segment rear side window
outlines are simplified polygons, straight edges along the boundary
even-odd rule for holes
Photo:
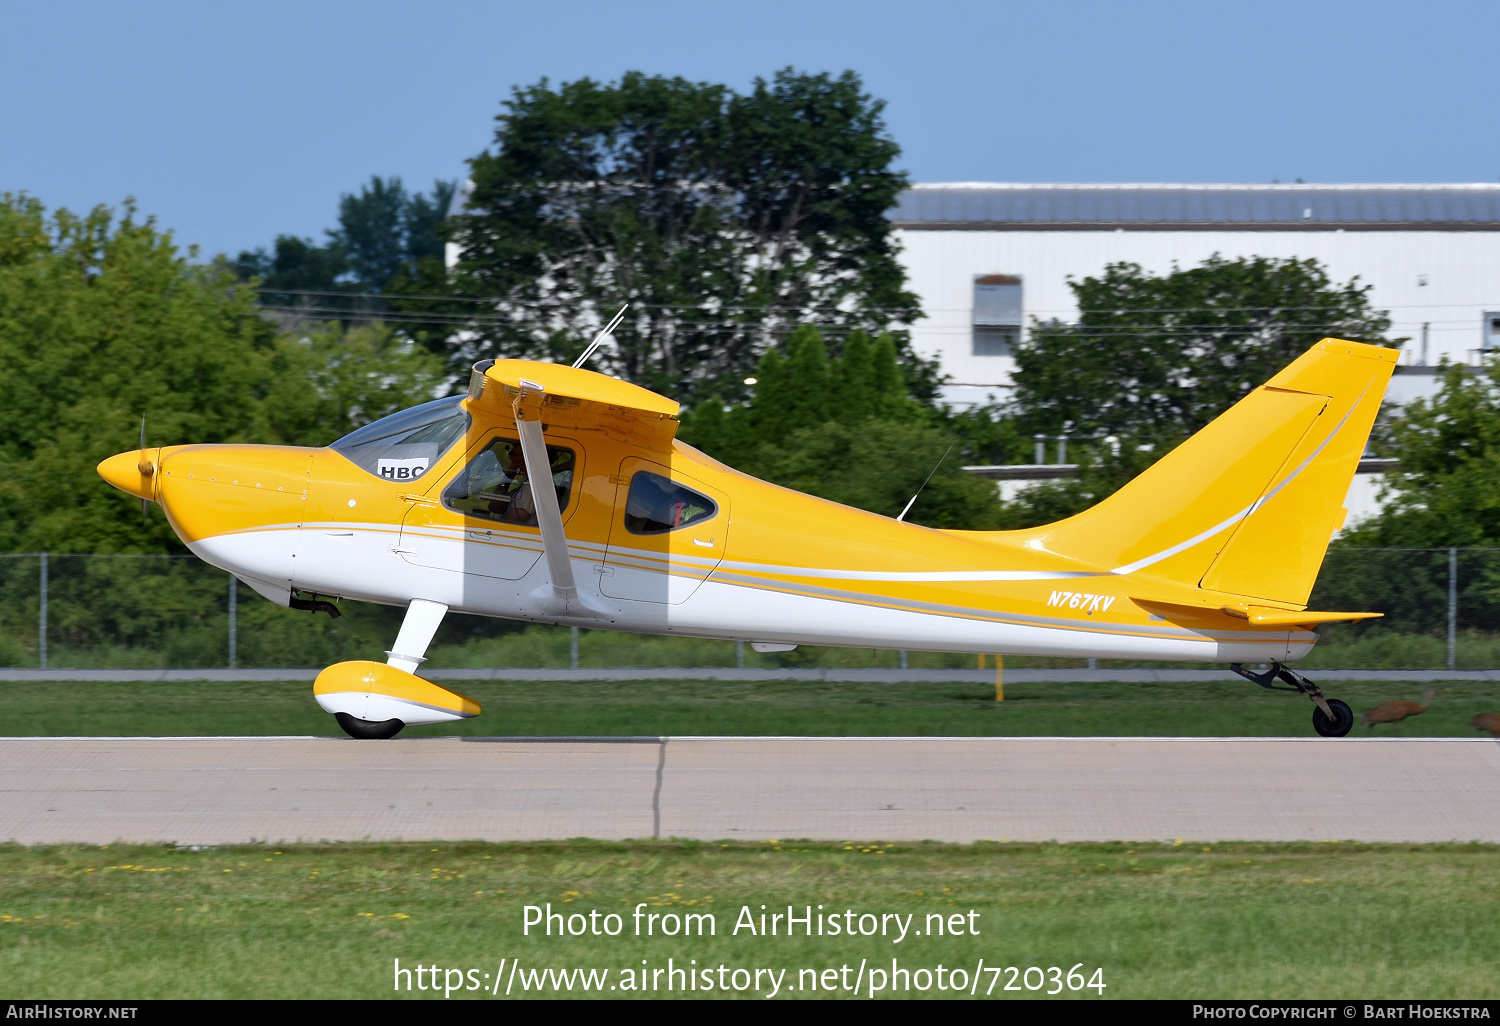
[[[429,402],[397,413],[358,429],[333,443],[332,448],[368,472],[389,481],[408,482],[421,478],[455,442],[465,434],[470,422],[468,414],[460,408],[462,395]]]
[[[637,534],[660,534],[713,518],[717,512],[717,505],[711,498],[662,476],[647,472],[638,472],[632,478],[627,500],[624,521],[628,531]]]

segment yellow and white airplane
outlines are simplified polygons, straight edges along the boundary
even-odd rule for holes
[[[191,551],[281,605],[317,611],[339,597],[407,608],[388,660],[340,662],[321,671],[314,696],[352,737],[388,738],[405,726],[477,716],[477,703],[415,675],[433,636],[448,610],[579,627],[751,641],[764,651],[810,645],[1118,659],[1222,662],[1267,688],[1278,680],[1312,698],[1317,733],[1342,737],[1353,723],[1351,710],[1284,665],[1310,652],[1318,624],[1379,614],[1307,611],[1306,603],[1397,358],[1392,349],[1326,338],[1118,492],[1088,511],[1044,527],[1000,533],[928,529],[788,490],[742,474],[675,439],[678,403],[621,380],[575,367],[516,360],[485,360],[474,367],[467,395],[429,402],[372,423],[323,448],[220,444],[144,448],[103,460],[98,471],[113,486],[159,505]],[[1241,663],[1270,663],[1268,672],[1253,673]]]

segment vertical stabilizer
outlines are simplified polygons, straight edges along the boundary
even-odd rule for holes
[[[1201,589],[1208,602],[1249,602],[1304,607],[1333,532],[1343,524],[1345,499],[1398,357],[1398,350],[1326,338],[1108,499],[1075,517],[1021,534],[1026,543],[1090,562],[1119,574],[1160,579]]]

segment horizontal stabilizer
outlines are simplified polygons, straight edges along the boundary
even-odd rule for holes
[[[1298,611],[1274,608],[1251,606],[1244,608],[1225,606],[1222,611],[1231,616],[1247,620],[1251,624],[1259,626],[1290,626],[1353,621],[1381,617],[1383,613],[1361,612],[1330,612]]]
[[[1283,608],[1242,604],[1211,607],[1163,601],[1154,598],[1133,596],[1131,600],[1151,614],[1175,624],[1204,627],[1216,623],[1223,627],[1222,617],[1226,616],[1247,622],[1251,626],[1278,627],[1309,626],[1324,623],[1345,622],[1381,617],[1383,613],[1328,611],[1301,611]]]

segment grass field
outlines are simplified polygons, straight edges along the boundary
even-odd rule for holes
[[[409,728],[405,735],[594,736],[602,735],[1245,736],[1311,736],[1311,703],[1298,695],[1266,692],[1226,673],[1222,683],[1120,683],[1007,684],[1005,702],[995,703],[992,685],[665,681],[552,683],[446,682],[482,702],[483,716],[456,724]],[[338,733],[333,720],[316,706],[307,683],[112,683],[30,682],[0,684],[0,735],[297,735]],[[1500,710],[1500,683],[1452,682],[1441,684],[1429,711],[1400,724],[1355,728],[1353,736],[1476,736],[1467,723],[1476,713]],[[1359,711],[1394,698],[1420,699],[1426,684],[1339,682],[1327,689]]]
[[[608,969],[605,986],[621,984],[621,971],[684,966],[736,968],[786,970],[780,997],[852,996],[846,989],[810,991],[812,971],[850,969],[829,977],[839,989],[854,982],[856,967],[964,970],[971,984],[978,965],[1101,970],[1105,998],[1316,997],[1496,997],[1500,928],[1494,885],[1500,852],[1486,846],[1221,845],[852,845],[779,842],[757,845],[573,842],[523,845],[428,844],[180,850],[156,847],[0,849],[0,977],[7,998],[393,997],[396,963],[470,971],[456,982],[489,988],[502,960],[520,970],[511,997],[535,969]],[[886,936],[789,937],[732,933],[744,905],[758,919],[762,903],[771,912],[822,905],[824,912],[910,916],[909,929],[922,931],[930,914],[960,915],[964,936],[896,936],[892,920]],[[550,903],[555,912],[622,916],[620,936],[522,936],[523,907]],[[643,901],[648,913],[713,913],[714,936],[634,937],[631,912]],[[1011,976],[1002,973],[991,997],[1036,997],[1037,992],[1003,990]],[[899,996],[957,996],[934,988]],[[1086,988],[1063,996],[1096,999],[1099,991]],[[976,989],[981,997],[995,976],[985,971]],[[494,997],[475,989],[452,997]]]

